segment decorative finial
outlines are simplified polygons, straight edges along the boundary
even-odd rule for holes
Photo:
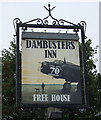
[[[44,6],[45,9],[49,12],[49,16],[51,16],[51,12],[55,7],[55,6],[52,8],[49,7],[51,7],[50,2],[49,2],[48,6],[49,8],[47,8]]]
[[[50,2],[49,1],[48,7],[50,8],[51,4],[50,6]]]

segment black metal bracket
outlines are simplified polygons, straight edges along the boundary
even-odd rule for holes
[[[53,17],[51,13],[51,12],[55,7],[55,6],[51,8],[50,2],[48,5],[48,8],[44,6],[45,9],[49,12],[48,16],[42,19],[40,18],[33,19],[29,21],[25,22],[22,22],[19,18],[15,18],[13,21],[14,28],[15,32],[17,48],[16,54],[17,56],[16,61],[17,67],[16,65],[17,69],[16,67],[17,74],[16,72],[18,80],[17,81],[17,93],[16,93],[18,98],[17,99],[17,104],[21,106],[22,108],[20,101],[21,103],[21,94],[20,96],[21,90],[21,86],[19,85],[21,81],[20,76],[20,69],[19,71],[20,64],[19,55],[20,57],[19,43],[20,39],[19,38],[20,30],[24,30],[23,31],[27,30],[27,28],[50,28],[54,29],[52,28],[61,29],[71,29],[77,34],[80,30],[81,32],[81,40],[82,44],[83,48],[82,46],[82,52],[83,50],[82,54],[83,58],[82,56],[83,69],[84,77],[83,75],[84,79],[84,86],[85,90],[84,92],[86,107],[88,104],[87,92],[87,88],[86,84],[87,86],[86,70],[86,61],[85,57],[86,59],[85,46],[85,40],[87,37],[85,35],[86,31],[86,27],[87,25],[85,21],[81,21],[80,23],[76,24],[73,23],[66,20],[62,19],[59,20]],[[48,20],[47,20],[50,16],[51,17],[53,21],[50,25]],[[80,108],[81,105],[76,106],[79,108]],[[25,105],[23,106],[27,106],[27,107],[29,106]],[[32,106],[30,105],[29,105],[30,107]],[[73,106],[74,108],[74,105]],[[84,106],[83,107],[84,109]]]
[[[58,26],[63,26],[68,25],[78,27],[79,26],[83,26],[84,28],[84,36],[86,32],[86,27],[87,25],[85,21],[80,21],[80,23],[76,24],[73,23],[63,19],[59,19],[59,20],[53,17],[51,13],[51,12],[55,7],[55,6],[51,8],[50,2],[48,5],[48,8],[44,6],[44,7],[49,13],[50,14],[46,17],[42,19],[40,18],[33,19],[26,22],[22,22],[19,18],[15,18],[13,21],[14,29],[16,34],[16,24],[20,24],[18,23],[23,24],[31,24],[31,23],[36,21],[37,22],[33,24],[40,25],[45,25],[43,26],[47,25],[45,26],[49,25]],[[53,20],[51,24],[49,24],[48,18],[51,17]],[[79,32],[79,29],[74,29],[75,34],[76,33]],[[25,30],[23,31],[27,30],[27,27],[22,27],[22,30]],[[84,38],[86,39],[88,37],[85,36]]]

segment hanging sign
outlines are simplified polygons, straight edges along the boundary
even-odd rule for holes
[[[57,104],[64,106],[67,104],[82,104],[82,94],[80,74],[80,70],[79,49],[79,38],[77,34],[69,33],[56,33],[36,32],[22,32],[22,45],[21,70],[21,94],[22,98],[21,99],[23,104],[31,104],[40,106],[59,105]]]

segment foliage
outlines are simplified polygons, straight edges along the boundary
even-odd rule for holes
[[[10,42],[10,46],[8,50],[6,49],[5,48],[2,52],[2,72],[3,70],[2,79],[3,79],[2,84],[2,92],[3,96],[2,101],[3,106],[2,104],[3,109],[2,107],[3,118],[12,119],[17,118],[15,119],[27,118],[25,119],[30,118],[35,118],[39,117],[39,115],[43,117],[44,115],[44,109],[42,113],[41,109],[29,109],[17,108],[16,105],[16,86],[15,88],[16,84],[15,78],[16,70],[16,56],[15,58],[16,52],[15,54],[16,50],[16,46],[15,41],[11,41],[13,42]]]
[[[91,39],[87,40],[85,45],[86,51],[86,60],[87,58],[86,63],[87,74],[88,84],[88,89],[89,103],[89,107],[86,109],[74,109],[76,110],[72,109],[73,110],[67,109],[69,110],[65,109],[63,110],[64,112],[64,119],[66,115],[69,116],[65,118],[71,119],[71,115],[74,119],[74,120],[83,119],[83,118],[88,120],[89,119],[91,120],[95,118],[96,119],[98,120],[101,119],[101,74],[97,73],[96,66],[94,63],[93,57],[94,57],[95,52],[93,48],[91,46],[91,40],[89,40]],[[80,54],[81,56],[82,48],[81,50],[82,46],[80,43]],[[82,62],[81,60],[80,62]]]
[[[16,105],[16,91],[15,82],[16,84],[15,77],[16,65],[15,61],[16,57],[16,46],[15,41],[11,41],[13,42],[10,42],[10,46],[8,50],[6,49],[5,48],[2,52],[2,66],[3,74],[2,78],[3,78],[2,86],[3,90],[2,89],[3,95],[3,118],[12,119],[24,119],[22,118],[30,119],[34,118],[40,120],[45,119],[45,109],[38,108],[36,109],[31,109],[17,108]],[[94,51],[92,47],[91,46],[91,41],[90,39],[86,41],[86,55],[87,59],[86,63],[87,65],[88,81],[88,85],[89,101],[90,105],[89,108],[85,109],[62,109],[63,113],[63,117],[62,120],[72,119],[73,117],[73,120],[84,118],[88,120],[89,117],[90,119],[95,118],[100,119],[101,115],[100,116],[101,108],[101,96],[100,98],[101,92],[101,76],[96,70],[96,66],[94,63],[93,57],[94,55]],[[80,53],[82,52],[81,47],[82,47],[80,44]]]

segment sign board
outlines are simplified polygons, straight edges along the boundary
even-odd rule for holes
[[[39,107],[55,105],[56,106],[61,105],[59,106],[64,106],[72,104],[82,104],[82,93],[80,73],[80,69],[79,50],[79,38],[77,34],[69,33],[56,33],[36,32],[22,32],[22,45],[21,66],[21,100],[22,104],[32,104],[36,106],[41,106]]]

